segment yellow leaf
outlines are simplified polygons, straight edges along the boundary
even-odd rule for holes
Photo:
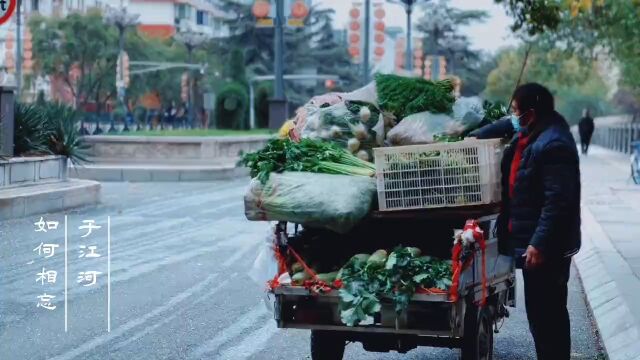
[[[571,6],[571,15],[574,19],[578,14],[579,10],[579,4],[574,2]]]
[[[592,8],[592,0],[581,0],[580,3],[580,8],[584,11],[590,11]]]

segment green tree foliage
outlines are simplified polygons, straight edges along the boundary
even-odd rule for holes
[[[489,71],[494,67],[495,62],[492,57],[477,50],[472,49],[470,41],[461,31],[461,27],[477,22],[483,22],[487,17],[487,12],[476,10],[463,10],[451,7],[448,0],[441,0],[437,2],[430,2],[423,6],[425,15],[418,21],[417,28],[424,36],[424,43],[425,55],[444,55],[447,61],[448,72],[460,77],[462,81],[462,95],[477,95],[485,88],[485,81]]]
[[[353,89],[358,85],[358,67],[352,64],[347,49],[347,44],[338,42],[333,36],[332,19],[333,10],[318,9],[313,7],[305,21],[305,26],[301,28],[294,28],[286,27],[284,37],[285,46],[284,59],[284,74],[298,74],[303,72],[339,75],[342,88]],[[256,21],[251,12],[251,3],[241,3],[231,0],[222,0],[221,5],[224,10],[235,15],[228,23],[232,35],[228,38],[216,42],[214,52],[219,53],[229,53],[238,45],[242,47],[244,53],[247,76],[273,74],[274,49],[273,44],[273,28],[255,28]],[[321,81],[312,86],[308,86],[303,82],[287,82],[285,87],[287,97],[291,104],[291,108],[301,105],[312,95],[322,92],[326,92]]]
[[[586,62],[576,56],[568,55],[561,50],[548,51],[537,47],[533,47],[523,75],[522,83],[531,82],[537,82],[549,87],[555,97],[557,110],[565,116],[569,122],[576,122],[580,117],[582,109],[589,107],[597,114],[602,114],[611,111],[611,107],[606,99],[608,90],[606,85],[595,69],[593,62]],[[512,94],[524,59],[525,48],[521,47],[517,49],[506,49],[498,54],[498,66],[489,74],[484,95],[489,101],[500,101],[507,104]]]
[[[493,0],[499,4],[503,4],[507,9],[508,13],[514,17],[514,23],[511,28],[515,32],[523,30],[530,35],[538,34],[548,30],[554,30],[560,22],[562,6],[562,2],[558,0]]]
[[[268,82],[257,87],[255,97],[255,113],[257,126],[260,128],[268,128],[269,108],[269,100],[272,95],[272,87]]]
[[[233,82],[224,86],[220,91],[216,99],[215,112],[216,123],[219,128],[232,129],[243,129],[247,128],[247,121],[246,123],[249,99],[247,93],[246,86],[239,83]]]
[[[112,92],[115,75],[115,65],[117,57],[117,31],[105,25],[99,12],[92,11],[84,15],[74,13],[62,18],[50,18],[36,17],[32,18],[29,24],[33,37],[33,50],[38,70],[59,78],[69,87],[74,98],[77,108],[81,108],[96,91]]]

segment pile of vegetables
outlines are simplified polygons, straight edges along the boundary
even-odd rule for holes
[[[348,326],[355,326],[369,319],[381,311],[381,298],[386,297],[391,299],[397,313],[401,313],[407,308],[411,298],[419,288],[436,288],[446,291],[451,284],[451,267],[450,262],[421,255],[420,249],[412,247],[398,247],[389,254],[384,250],[378,250],[371,255],[365,254],[354,255],[335,277],[342,282],[342,287],[339,291],[340,301],[341,320]]]
[[[397,119],[402,119],[407,116],[413,114],[428,111],[432,113],[451,113],[455,98],[453,94],[454,85],[450,79],[434,82],[420,78],[413,78],[387,74],[376,74],[375,79],[378,98],[378,103],[381,109],[394,114]]]
[[[249,168],[251,177],[256,177],[264,184],[268,179],[270,173],[275,172],[279,173],[284,171],[307,172],[363,176],[371,177],[375,175],[375,165],[355,156],[344,149],[332,143],[309,139],[303,139],[299,142],[295,142],[289,139],[271,139],[264,148],[255,152],[244,154],[239,162]]]

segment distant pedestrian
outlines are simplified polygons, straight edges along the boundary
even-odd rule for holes
[[[208,112],[204,107],[200,107],[199,113],[200,121],[201,125],[203,129],[208,129],[209,125],[209,116]]]
[[[591,139],[595,129],[594,120],[590,115],[589,109],[584,109],[583,113],[583,117],[580,119],[578,127],[579,127],[579,133],[581,140],[581,146],[582,154],[586,155],[591,141]]]

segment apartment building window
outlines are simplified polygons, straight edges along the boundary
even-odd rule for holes
[[[31,3],[31,11],[36,12],[40,11],[39,10],[39,0],[32,0]]]
[[[212,17],[212,24],[215,31],[220,31],[221,29],[221,20],[219,19],[213,19]]]
[[[185,4],[176,4],[176,12],[177,16],[175,16],[179,19],[191,19],[191,8],[189,5]]]
[[[208,25],[209,21],[208,20],[208,15],[206,12],[198,10],[196,14],[196,21],[197,25]]]

